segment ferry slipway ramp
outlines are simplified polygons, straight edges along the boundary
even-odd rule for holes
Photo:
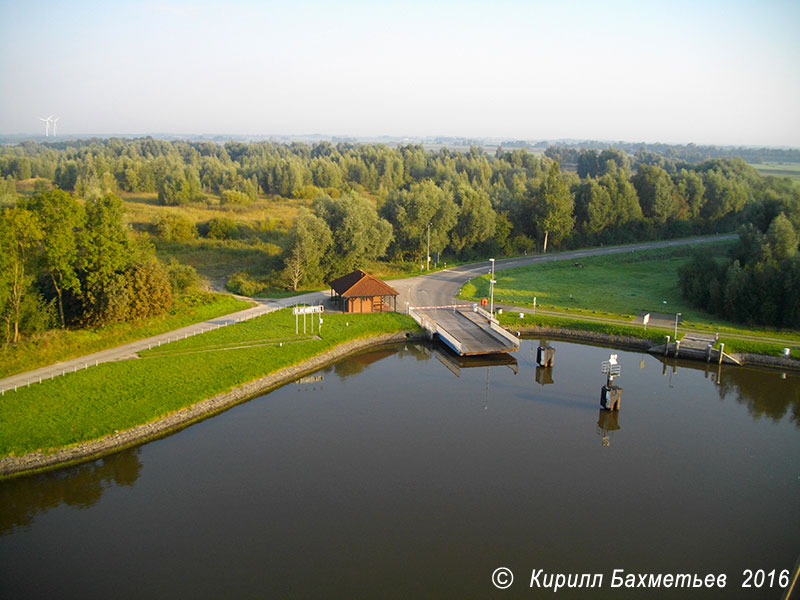
[[[420,307],[409,307],[408,313],[419,325],[425,329],[431,339],[435,336],[460,356],[482,355],[513,352],[519,349],[520,340],[499,325],[496,319],[488,312],[475,305],[450,305],[448,306]]]

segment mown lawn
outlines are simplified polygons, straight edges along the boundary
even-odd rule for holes
[[[558,261],[510,269],[496,272],[494,298],[496,305],[505,303],[531,308],[535,296],[538,308],[563,313],[566,319],[571,315],[612,318],[628,321],[642,330],[637,315],[641,312],[672,314],[682,313],[680,327],[705,331],[753,336],[762,338],[774,336],[789,340],[800,341],[800,332],[748,327],[729,322],[694,308],[682,298],[679,287],[678,269],[690,256],[692,248],[680,248],[637,251],[594,257]],[[480,276],[464,285],[460,297],[471,300],[489,297],[489,276]],[[703,250],[722,260],[730,246],[728,242],[702,245]],[[745,341],[729,338],[727,348],[743,352],[760,352],[757,341],[747,349]],[[783,346],[767,344],[762,350],[769,349],[769,354],[776,354]]]
[[[135,322],[117,323],[92,329],[54,329],[21,341],[17,344],[4,347],[0,352],[0,378],[127,343],[133,341],[248,308],[251,304],[228,295],[203,292],[195,292],[177,298],[174,306],[168,313],[149,319]]]
[[[681,296],[678,281],[678,269],[690,256],[691,248],[678,248],[643,251],[634,251],[609,255],[551,262],[505,270],[497,272],[494,293],[495,303],[510,303],[531,307],[535,296],[539,307],[594,310],[600,313],[633,316],[642,311],[668,313],[682,312],[685,319],[702,320],[709,316],[692,308]],[[471,281],[463,287],[462,296],[473,298],[489,297],[489,276],[482,276]],[[709,251],[722,258],[727,248],[727,244],[705,245]]]
[[[0,456],[12,454],[19,455],[39,449],[54,448],[94,439],[144,423],[285,367],[296,364],[346,341],[378,334],[416,329],[416,324],[406,315],[391,313],[372,315],[325,314],[321,339],[311,339],[301,334],[302,341],[295,342],[295,318],[286,309],[141,353],[146,358],[107,363],[5,394],[0,403]]]

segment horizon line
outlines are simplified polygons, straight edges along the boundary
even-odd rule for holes
[[[499,145],[510,142],[534,145],[544,144],[573,143],[632,144],[729,148],[760,148],[769,149],[800,150],[800,146],[744,143],[715,143],[677,142],[612,139],[557,137],[553,138],[530,138],[503,136],[444,135],[440,134],[412,135],[376,134],[366,135],[309,133],[278,134],[274,133],[184,133],[158,131],[139,133],[87,133],[64,133],[57,136],[47,136],[40,133],[0,133],[0,139],[9,138],[27,138],[19,141],[38,141],[42,139],[47,141],[61,139],[77,140],[97,138],[101,139],[124,138],[133,139],[151,137],[163,137],[177,140],[193,138],[301,138],[327,140],[341,139],[360,140],[377,140],[384,139],[398,141],[406,140],[423,142],[437,140],[480,142],[482,144]]]

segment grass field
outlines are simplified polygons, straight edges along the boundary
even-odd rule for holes
[[[495,302],[532,306],[534,297],[541,308],[580,309],[594,311],[598,314],[622,315],[629,318],[641,311],[668,313],[682,312],[685,319],[702,320],[708,318],[705,314],[692,308],[681,296],[678,284],[678,269],[693,252],[690,248],[662,249],[582,258],[577,261],[556,261],[497,272],[494,293]],[[470,298],[489,297],[488,275],[473,280],[462,288],[462,296]],[[709,244],[707,249],[722,260],[729,244]]]
[[[675,314],[681,312],[681,328],[765,338],[778,336],[782,339],[800,342],[800,332],[790,332],[761,328],[748,328],[722,320],[690,306],[681,296],[678,281],[678,269],[690,256],[692,249],[686,247],[666,250],[654,250],[585,258],[579,260],[557,261],[496,272],[494,299],[496,304],[510,304],[531,308],[535,296],[538,308],[563,314],[567,318],[571,315],[595,318],[603,317],[613,320],[641,323],[636,316],[641,312]],[[472,301],[489,296],[489,283],[487,275],[472,280],[463,286],[461,297]],[[720,259],[724,258],[729,243],[717,243],[705,245],[707,251]],[[782,346],[770,345],[768,354],[779,353]],[[735,343],[743,351],[756,351],[744,349],[744,340]]]
[[[39,449],[55,448],[94,439],[147,422],[285,367],[296,364],[346,341],[378,334],[417,329],[416,324],[406,315],[391,313],[368,315],[325,314],[322,338],[295,337],[295,320],[289,310],[282,310],[241,323],[202,334],[143,353],[142,359],[106,363],[4,395],[0,408],[0,456],[19,455]]]
[[[760,174],[765,176],[788,177],[798,183],[800,183],[800,163],[788,163],[766,162],[768,163],[754,164],[749,165],[757,170]]]
[[[216,294],[201,292],[177,298],[174,307],[167,313],[154,318],[135,322],[117,323],[94,329],[56,329],[25,339],[18,344],[4,347],[0,352],[0,378],[116,346],[138,339],[151,336],[247,308],[251,304],[226,294]]]

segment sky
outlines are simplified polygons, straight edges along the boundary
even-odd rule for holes
[[[796,1],[532,1],[259,1],[195,2],[177,0],[81,1],[0,0],[0,134],[42,134],[45,126],[38,118],[57,115],[60,134],[233,134],[256,135],[440,136],[542,140],[564,139],[800,147],[800,3]]]

